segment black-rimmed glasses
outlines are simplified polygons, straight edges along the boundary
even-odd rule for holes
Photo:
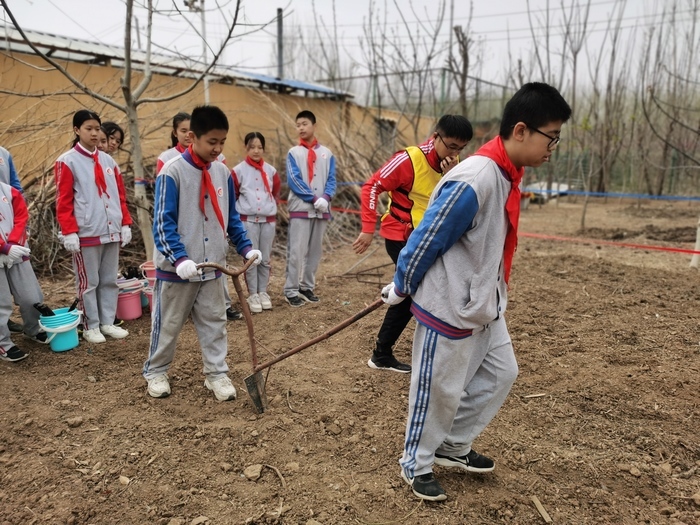
[[[443,144],[450,152],[459,153],[466,147],[466,143],[465,145],[451,144],[448,145],[443,138],[439,133],[436,133],[437,137],[441,140]]]
[[[559,144],[560,140],[561,140],[560,136],[552,136],[534,127],[532,127],[528,125],[528,128],[550,139],[550,141],[547,146],[547,149],[552,149]]]

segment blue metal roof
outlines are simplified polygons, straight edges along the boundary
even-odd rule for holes
[[[53,58],[85,63],[110,65],[116,67],[124,67],[124,48],[35,31],[23,30],[34,45]],[[354,97],[351,93],[318,84],[289,79],[281,79],[271,76],[245,71],[231,66],[215,65],[207,75],[210,81],[228,81],[235,84],[252,83],[261,88],[265,88],[288,94],[301,91],[306,95],[314,93],[324,96],[343,98]],[[150,60],[151,71],[158,74],[190,78],[196,78],[206,69],[206,65],[199,61],[185,57],[152,52]],[[35,54],[14,26],[0,25],[0,40],[8,50],[29,54]],[[131,54],[132,68],[143,69],[147,56],[145,52],[133,49]]]

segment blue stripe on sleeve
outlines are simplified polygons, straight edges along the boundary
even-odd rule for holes
[[[287,154],[287,171],[288,185],[291,191],[301,199],[306,202],[313,203],[314,199],[314,194],[308,185],[303,179],[300,169],[291,153]]]
[[[329,169],[328,178],[325,186],[324,193],[332,198],[335,194],[336,190],[336,166],[335,157],[331,156],[329,165]]]
[[[11,154],[8,154],[8,165],[10,177],[9,180],[9,184],[23,194],[24,192],[13,161]]]
[[[403,293],[414,295],[425,274],[438,258],[448,251],[457,240],[472,227],[473,220],[479,208],[479,204],[476,194],[471,186],[463,182],[449,181],[441,187],[435,199],[428,207],[423,218],[418,226],[410,235],[406,245],[399,255],[394,281],[397,288]]]
[[[162,173],[156,180],[156,186],[154,204],[154,217],[153,232],[156,249],[160,252],[174,265],[177,260],[183,257],[187,257],[187,253],[178,231],[179,191],[173,178]]]

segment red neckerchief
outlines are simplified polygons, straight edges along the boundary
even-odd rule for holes
[[[180,153],[184,153],[186,150],[187,149],[178,142],[175,147],[176,150]]]
[[[98,191],[98,195],[101,197],[103,193],[107,195],[108,198],[111,198],[107,192],[107,187],[105,178],[103,170],[101,165],[99,161],[99,150],[96,150],[91,156],[94,162],[94,170],[95,182],[97,186]]]
[[[261,175],[266,191],[270,197],[271,200],[274,200],[271,189],[269,185],[268,178],[266,173],[263,168],[264,164],[264,160],[261,158],[259,162],[254,161],[248,155],[244,161],[249,165],[260,171]]]
[[[307,161],[307,167],[309,182],[311,184],[314,174],[314,166],[316,159],[316,153],[313,148],[319,143],[315,137],[311,144],[300,138],[300,145],[304,147],[308,150]]]
[[[206,219],[207,217],[205,207],[205,196],[208,194],[218,220],[225,233],[226,230],[222,213],[218,203],[216,192],[212,182],[208,167],[210,164],[204,162],[194,151],[192,145],[189,145],[187,151],[191,157],[193,162],[196,167],[202,170],[202,175],[200,195],[200,208]]]
[[[80,153],[93,159],[94,165],[94,171],[95,183],[97,187],[100,198],[104,192],[109,199],[110,197],[107,191],[107,187],[106,182],[101,164],[99,162],[99,150],[96,148],[94,152],[90,152],[78,142],[77,142],[74,148]]]
[[[505,206],[509,221],[509,226],[505,240],[504,251],[504,272],[505,282],[508,283],[511,269],[513,256],[517,246],[517,233],[520,210],[520,190],[519,185],[524,174],[524,168],[517,169],[508,156],[501,138],[502,137],[498,136],[493,139],[482,146],[475,154],[489,158],[495,162],[507,175],[511,182],[511,188]]]

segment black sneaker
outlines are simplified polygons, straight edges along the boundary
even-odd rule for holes
[[[303,301],[315,303],[320,301],[319,297],[318,297],[314,294],[312,290],[304,290],[300,289],[299,291],[299,295],[300,299],[305,300]]]
[[[22,333],[24,328],[22,324],[14,322],[15,321],[9,320],[8,319],[7,326],[10,332],[15,333]]]
[[[393,355],[377,357],[374,353],[367,363],[368,366],[373,369],[380,370],[392,371],[400,373],[410,373],[412,369],[410,365],[399,362]]]
[[[444,489],[443,489],[435,478],[432,472],[410,478],[408,478],[402,468],[401,476],[411,487],[414,494],[420,498],[429,501],[443,501],[447,499]]]
[[[495,467],[495,463],[492,459],[482,455],[472,449],[466,456],[451,456],[441,455],[436,453],[434,463],[439,466],[459,468],[468,472],[481,473],[487,473],[493,471]]]
[[[77,331],[79,335],[82,335],[84,330],[84,325],[83,323],[79,323],[77,327]]]
[[[46,344],[49,342],[48,339],[46,332],[39,332],[35,335],[31,335],[24,333],[24,337],[31,340],[42,344]]]
[[[121,326],[124,322],[123,320],[116,317],[114,319],[113,325],[116,326]]]
[[[243,318],[243,314],[241,312],[237,311],[231,307],[229,307],[226,311],[226,316],[228,321],[235,320],[239,320]]]
[[[15,362],[25,359],[29,355],[23,351],[17,346],[13,346],[4,353],[0,353],[0,360]]]
[[[307,301],[302,299],[301,296],[297,295],[298,296],[289,297],[285,296],[285,299],[290,306],[295,307],[300,307],[304,305]]]

